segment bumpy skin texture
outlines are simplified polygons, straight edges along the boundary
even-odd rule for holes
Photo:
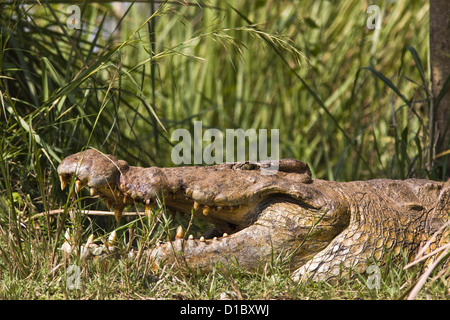
[[[75,176],[77,188],[87,186],[101,194],[119,219],[125,205],[133,205],[138,202],[148,205],[163,194],[167,208],[181,212],[190,212],[195,207],[195,215],[214,224],[215,228],[206,234],[204,239],[180,239],[164,244],[150,253],[157,262],[181,265],[208,272],[217,263],[236,263],[248,269],[255,269],[279,255],[289,256],[293,279],[328,280],[352,268],[364,273],[368,259],[374,257],[381,263],[388,254],[398,255],[402,249],[414,256],[420,245],[435,235],[430,250],[448,241],[448,236],[438,232],[448,220],[450,191],[450,183],[413,179],[403,181],[383,179],[366,181],[336,182],[312,179],[309,168],[305,163],[292,159],[279,160],[277,173],[269,175],[264,172],[272,163],[268,162],[248,163],[231,163],[202,167],[144,168],[132,166],[109,155],[104,155],[92,149],[69,156],[63,160],[58,169],[63,187]]]

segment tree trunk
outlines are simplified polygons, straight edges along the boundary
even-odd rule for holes
[[[450,91],[448,86],[444,94],[442,90],[450,74],[450,0],[430,0],[430,16],[429,20],[430,44],[430,54],[432,93],[432,100],[430,114],[431,151],[431,157],[444,153],[450,149],[450,130],[449,126],[450,120]],[[435,160],[442,164],[442,174],[450,178],[450,154],[436,158]],[[437,99],[440,95],[443,97],[439,102]]]

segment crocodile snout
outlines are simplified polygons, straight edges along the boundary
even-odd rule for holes
[[[72,179],[75,179],[74,184],[74,191],[77,192],[86,186],[90,188],[91,196],[99,193],[108,199],[106,204],[109,208],[114,207],[114,211],[117,221],[120,221],[124,204],[122,203],[123,195],[118,190],[118,185],[120,178],[122,172],[128,171],[129,166],[127,162],[116,158],[114,156],[103,154],[96,150],[91,149],[74,154],[64,159],[60,164],[57,169],[61,183],[61,190],[71,183]]]
[[[77,184],[81,183],[84,186],[100,189],[111,187],[116,184],[120,176],[120,172],[128,168],[127,162],[122,160],[117,160],[114,156],[104,154],[92,149],[90,149],[85,151],[77,153],[66,158],[62,161],[57,170],[61,180],[61,188],[64,189],[67,184],[70,183],[70,179],[75,175],[77,179]]]

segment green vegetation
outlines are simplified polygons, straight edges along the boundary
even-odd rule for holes
[[[114,226],[80,214],[78,209],[106,209],[99,201],[85,196],[72,199],[60,191],[56,168],[62,158],[87,146],[112,154],[134,165],[172,166],[170,133],[175,129],[183,128],[193,132],[193,122],[200,119],[204,129],[280,129],[280,157],[293,157],[309,163],[315,177],[342,181],[383,177],[392,178],[420,177],[443,180],[439,159],[432,160],[429,152],[433,142],[428,129],[428,117],[430,106],[428,60],[428,3],[420,0],[378,1],[384,15],[380,30],[369,30],[366,26],[368,1],[208,1],[196,3],[150,1],[129,6],[121,3],[75,2],[81,10],[81,29],[68,29],[68,4],[8,0],[0,5],[0,278],[0,298],[89,299],[118,298],[183,298],[218,299],[222,293],[235,298],[316,299],[390,299],[399,297],[419,278],[421,267],[406,270],[394,263],[384,271],[380,290],[369,290],[361,277],[340,280],[338,285],[293,283],[285,272],[283,262],[275,262],[255,274],[219,271],[205,276],[184,276],[169,269],[155,270],[143,258],[137,264],[125,259],[104,269],[93,263],[83,265],[75,256],[71,263],[82,266],[81,289],[68,290],[66,266],[59,249],[64,241],[64,231],[69,228],[78,246],[93,232],[99,239]],[[177,227],[159,208],[151,218],[128,220],[134,231],[134,243],[146,249]],[[417,298],[448,298],[448,280],[441,276],[422,290]],[[120,250],[127,250],[129,231],[123,228],[118,240]],[[60,215],[41,214],[55,209],[63,209]],[[189,217],[177,218],[179,224],[188,225]],[[201,230],[204,226],[195,221],[192,230]]]

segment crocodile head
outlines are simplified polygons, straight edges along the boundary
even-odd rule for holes
[[[224,163],[219,165],[164,168],[152,167],[147,168],[135,167],[110,155],[103,154],[95,150],[90,149],[65,158],[58,168],[62,189],[71,182],[77,191],[86,186],[91,188],[91,194],[100,194],[109,206],[113,208],[118,221],[125,206],[141,203],[147,206],[155,202],[156,198],[164,199],[165,206],[174,211],[191,213],[214,224],[215,228],[206,233],[199,239],[180,239],[160,246],[151,253],[157,261],[176,262],[174,251],[182,254],[188,266],[208,270],[217,262],[237,261],[242,266],[253,269],[282,253],[291,254],[293,265],[297,264],[324,248],[349,222],[348,205],[330,186],[326,187],[316,180],[313,182],[309,168],[305,163],[292,159],[283,159],[278,162],[278,172],[270,175],[262,174],[262,170],[270,166],[272,162],[242,163]]]

